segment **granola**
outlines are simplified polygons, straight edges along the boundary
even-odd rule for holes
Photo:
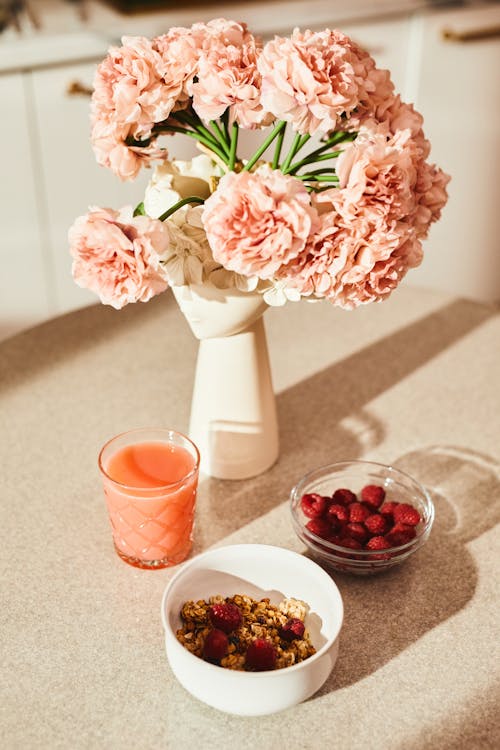
[[[312,644],[307,630],[299,637],[290,640],[282,636],[284,625],[292,619],[304,621],[309,607],[302,601],[287,597],[277,605],[271,604],[269,597],[257,600],[243,594],[236,594],[230,597],[212,596],[208,600],[186,601],[181,609],[182,627],[176,631],[177,640],[196,656],[204,659],[204,645],[208,634],[214,629],[210,619],[210,608],[216,604],[232,604],[238,607],[242,616],[241,625],[228,634],[227,653],[215,662],[225,668],[241,671],[250,668],[246,662],[246,653],[249,645],[257,639],[264,639],[274,646],[276,657],[274,669],[280,669],[299,663],[314,654],[316,650]]]

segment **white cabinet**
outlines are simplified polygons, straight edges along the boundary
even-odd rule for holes
[[[0,99],[3,103],[0,121],[0,141],[2,145],[2,182],[0,204],[1,231],[0,236],[0,337],[4,337],[49,316],[53,311],[50,302],[50,269],[43,255],[42,217],[37,200],[37,187],[39,183],[39,176],[33,163],[33,146],[32,137],[35,127],[29,96],[25,97],[27,81],[26,74],[19,73],[0,76]]]
[[[421,266],[408,275],[408,283],[440,289],[482,301],[500,300],[500,212],[498,187],[500,171],[500,35],[500,7],[490,7],[430,14],[416,20],[416,35],[420,39],[418,87],[416,93],[416,105],[425,117],[425,131],[432,144],[431,159],[451,175],[448,203],[439,222],[432,227],[429,238],[424,242],[424,260]],[[447,30],[465,41],[445,40],[442,33]],[[496,28],[496,35],[487,35]]]

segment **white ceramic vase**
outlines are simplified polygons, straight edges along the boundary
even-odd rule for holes
[[[240,292],[235,288],[220,290],[210,284],[172,287],[174,295],[195,336],[200,340],[191,408],[189,435],[199,448],[201,458],[200,469],[204,474],[223,479],[243,479],[258,475],[266,470],[276,461],[279,451],[277,416],[263,318],[267,305],[259,293]]]

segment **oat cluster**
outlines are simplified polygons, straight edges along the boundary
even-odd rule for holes
[[[232,597],[212,596],[208,600],[186,601],[181,610],[182,626],[176,633],[178,641],[195,655],[202,658],[205,640],[212,628],[209,615],[210,607],[216,604],[234,604],[240,609],[242,617],[241,625],[229,635],[229,643],[227,655],[220,660],[220,666],[230,669],[242,671],[246,669],[246,653],[249,645],[256,639],[265,639],[273,644],[276,652],[275,670],[294,665],[313,655],[316,651],[310,640],[306,629],[302,637],[289,641],[281,637],[280,632],[290,618],[295,618],[304,621],[309,607],[302,601],[287,597],[277,605],[271,605],[269,598],[257,600],[245,595],[236,594]]]

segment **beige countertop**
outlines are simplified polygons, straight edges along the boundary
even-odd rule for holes
[[[173,677],[164,653],[160,609],[161,595],[174,570],[142,571],[125,565],[114,553],[96,465],[98,449],[110,436],[132,427],[155,425],[187,429],[197,344],[169,293],[119,312],[96,305],[49,322],[0,344],[0,415],[2,430],[2,470],[0,482],[2,603],[0,648],[2,671],[0,742],[6,750],[136,748],[143,750],[211,748],[421,750],[496,748],[500,746],[498,522],[500,518],[500,316],[495,308],[403,286],[386,302],[345,313],[326,304],[292,304],[265,314],[281,432],[281,455],[275,467],[259,477],[235,483],[202,477],[198,502],[194,554],[218,543],[261,542],[305,551],[292,531],[286,499],[291,486],[307,470],[324,462],[361,457],[398,465],[426,484],[436,504],[436,520],[429,542],[401,568],[370,579],[333,575],[344,597],[345,617],[337,665],[321,691],[307,702],[281,714],[256,719],[226,716],[192,698]]]

